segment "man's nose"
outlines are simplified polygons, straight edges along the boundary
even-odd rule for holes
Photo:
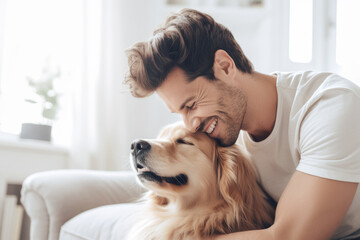
[[[183,116],[183,120],[185,124],[185,127],[190,131],[194,133],[198,130],[201,122],[199,118],[195,117],[191,118],[187,118]]]
[[[139,139],[133,141],[131,145],[131,154],[134,156],[138,155],[142,153],[147,152],[151,149],[151,145],[147,141]]]

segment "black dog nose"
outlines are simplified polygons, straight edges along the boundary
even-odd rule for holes
[[[142,152],[145,152],[150,150],[151,149],[151,145],[147,142],[143,140],[135,140],[131,145],[131,152],[134,156],[136,153],[136,155]]]

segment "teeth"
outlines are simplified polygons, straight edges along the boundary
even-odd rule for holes
[[[141,168],[138,168],[138,172],[141,173],[145,172],[150,171],[150,169],[146,167],[142,167],[144,168],[139,169]]]
[[[217,119],[215,119],[209,127],[206,132],[209,134],[211,134],[213,131],[217,123]]]

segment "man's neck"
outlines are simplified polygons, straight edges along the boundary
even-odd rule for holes
[[[276,76],[261,74],[263,73],[254,72],[251,74],[245,74],[246,81],[241,81],[246,83],[243,90],[247,96],[247,111],[244,120],[243,126],[243,130],[247,131],[252,137],[254,141],[261,141],[265,139],[269,136],[272,131],[275,124],[277,109],[277,99],[276,80]]]

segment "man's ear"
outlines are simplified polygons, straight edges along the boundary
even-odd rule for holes
[[[218,79],[222,80],[226,79],[230,79],[235,76],[236,70],[236,66],[233,60],[227,52],[223,50],[220,49],[215,52],[214,56],[214,60],[213,69],[215,78]]]

